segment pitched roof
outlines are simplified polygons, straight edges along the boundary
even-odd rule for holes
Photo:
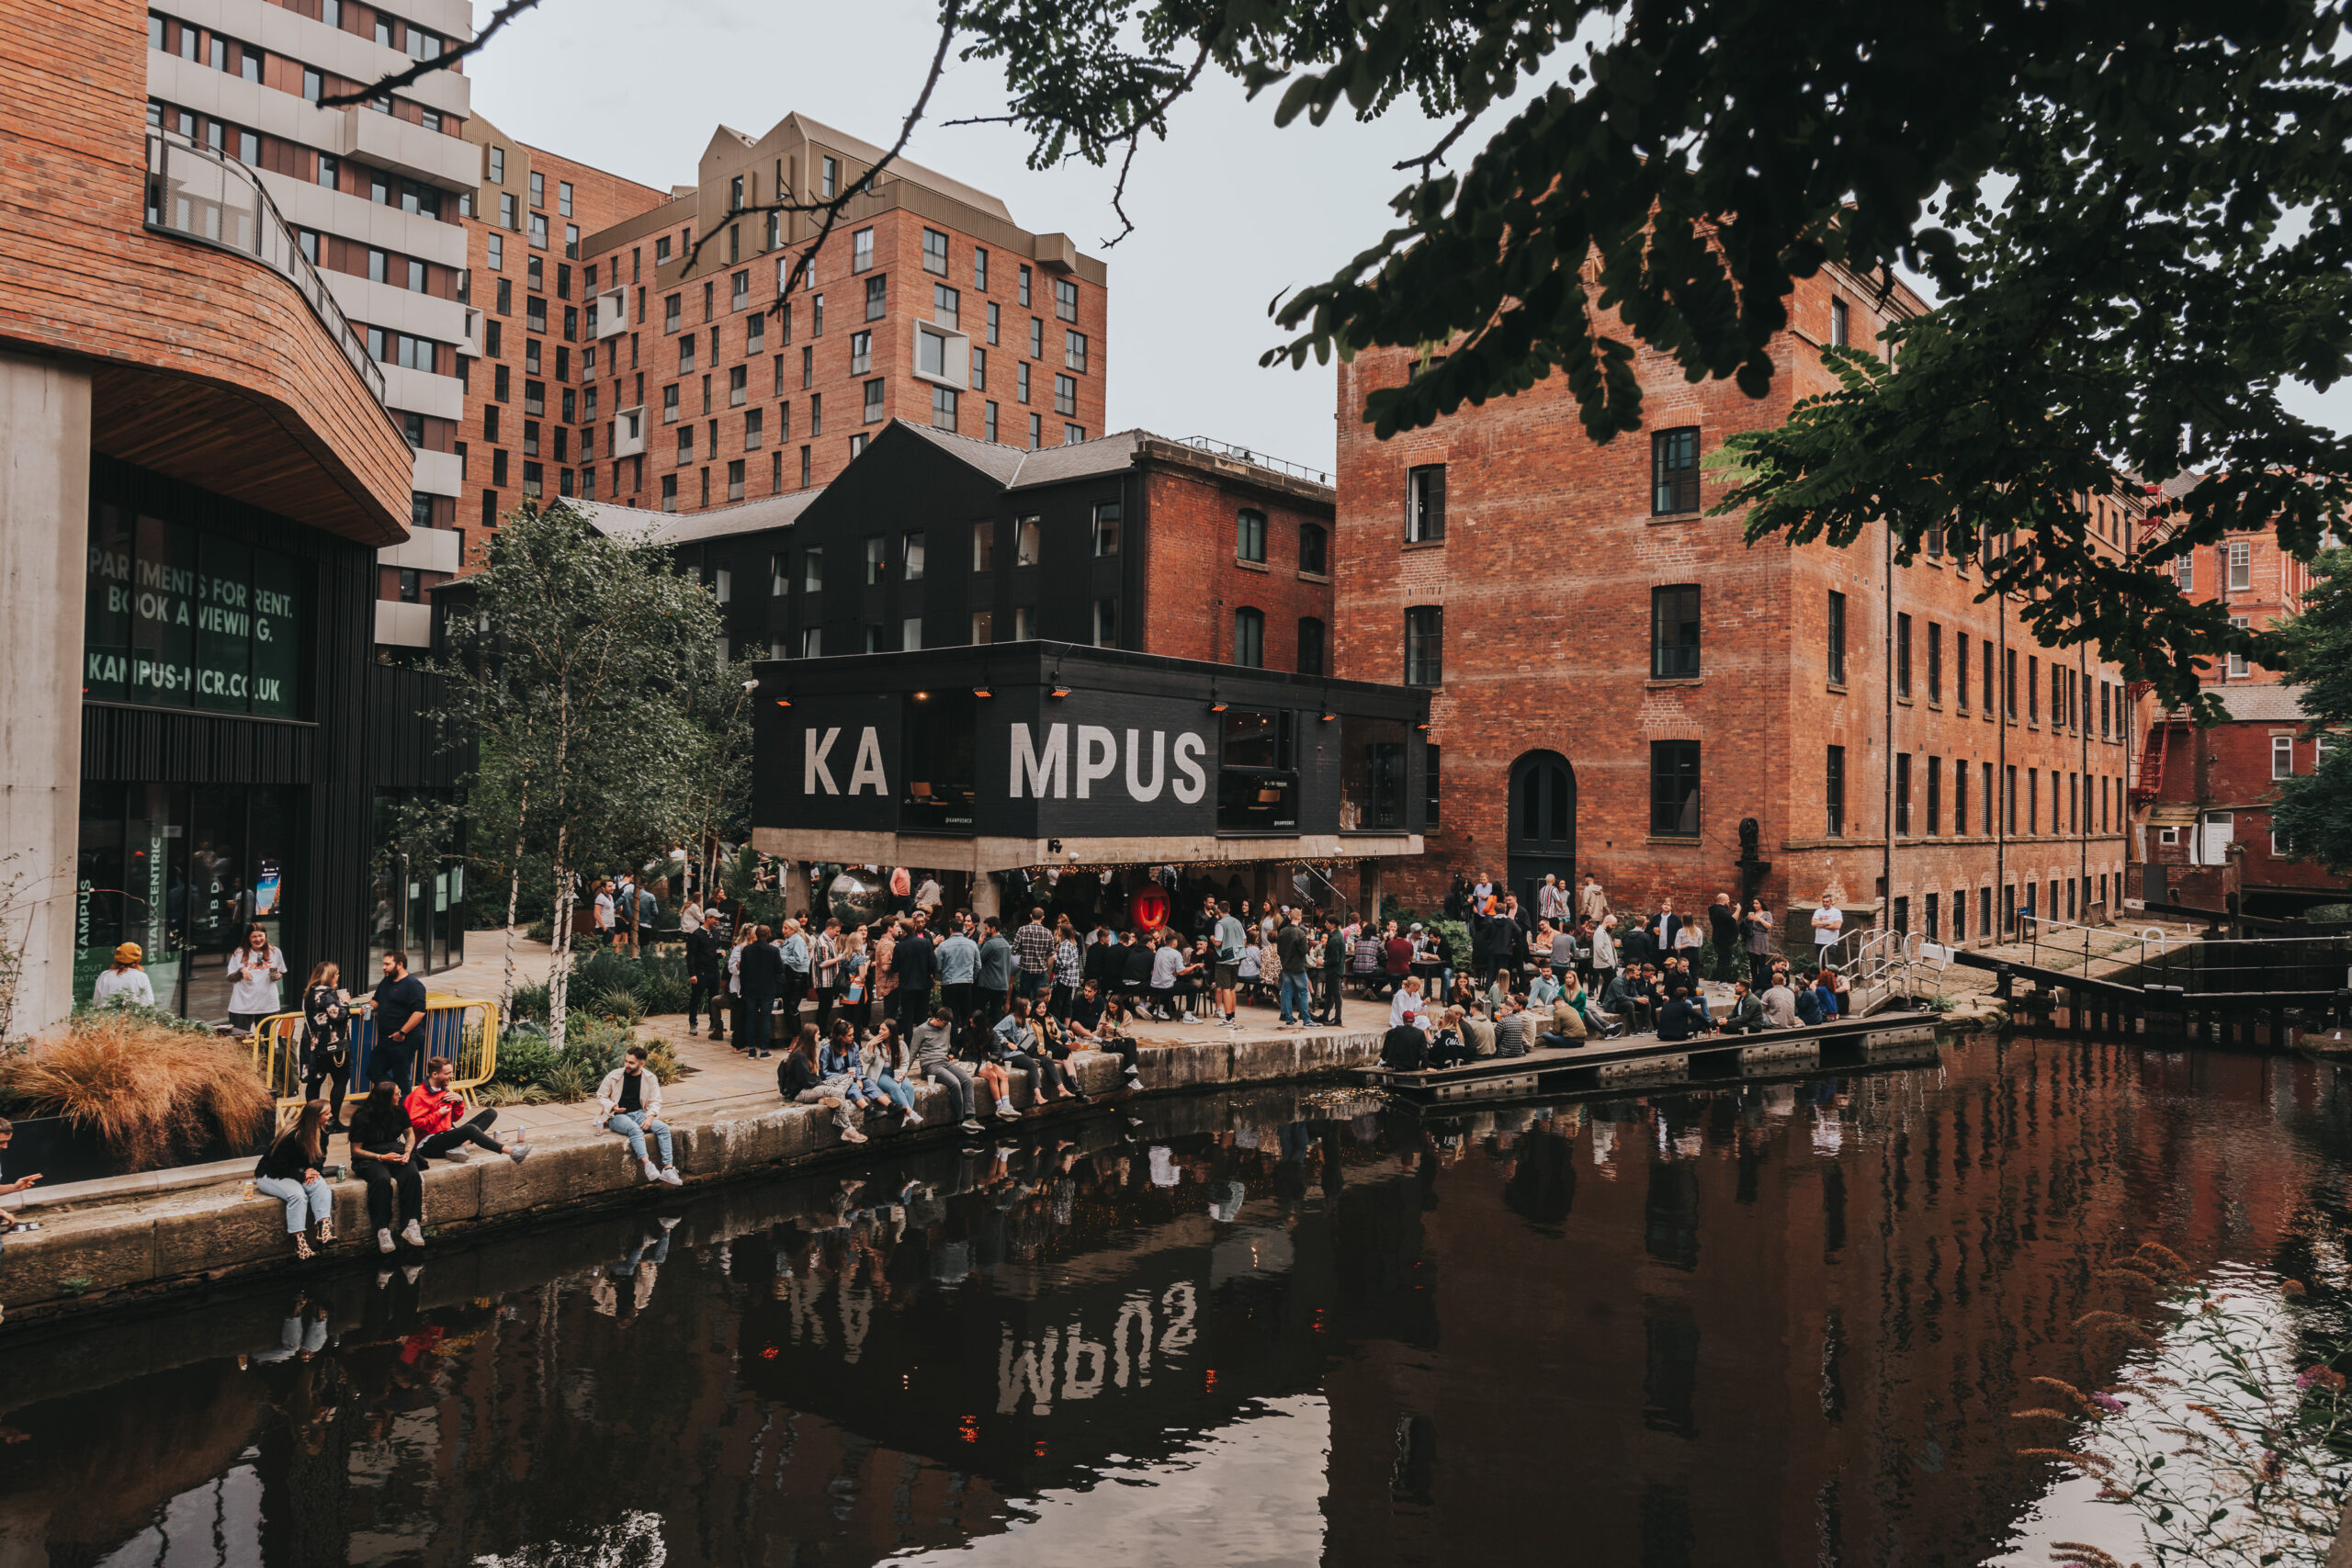
[[[899,419],[892,423],[989,475],[1009,490],[1020,490],[1124,470],[1133,465],[1148,443],[1215,454],[1196,442],[1172,439],[1137,427],[1088,440],[1031,450],[966,436]],[[1240,461],[1277,477],[1282,470],[1247,457]],[[1226,448],[1227,456],[1216,457],[1218,467],[1230,469],[1237,448]]]
[[[791,525],[822,491],[822,486],[775,496],[766,497],[688,514],[680,514],[586,500],[573,500],[569,503],[587,513],[599,531],[618,537],[630,537],[667,546],[752,533]]]
[[[2232,720],[2278,723],[2299,722],[2306,717],[2300,687],[2278,683],[2224,687],[2218,694]]]
[[[1012,223],[1012,217],[1003,199],[902,157],[893,160],[886,172],[887,177],[905,179]],[[887,150],[829,126],[796,110],[786,115],[810,141],[820,141],[869,166],[880,161]]]

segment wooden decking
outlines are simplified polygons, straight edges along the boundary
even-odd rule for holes
[[[1362,1082],[1413,1098],[1439,1101],[1525,1093],[1535,1089],[1634,1087],[1802,1071],[1809,1065],[1836,1066],[1897,1060],[1933,1050],[1935,1019],[1930,1013],[1891,1011],[1831,1024],[1743,1034],[1707,1035],[1672,1043],[1644,1034],[1565,1049],[1539,1049],[1517,1057],[1487,1057],[1453,1068],[1397,1072],[1380,1066],[1362,1070]]]

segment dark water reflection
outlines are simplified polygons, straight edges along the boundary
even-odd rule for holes
[[[944,1151],[867,1171],[736,1190],[432,1256],[415,1279],[360,1268],[76,1334],[0,1340],[0,1563],[860,1564],[959,1551],[957,1562],[1388,1564],[1537,1560],[1625,1565],[1976,1563],[2018,1548],[2018,1524],[2052,1482],[2002,1420],[2026,1375],[2089,1375],[2067,1325],[2108,1298],[2093,1274],[2103,1257],[2154,1238],[2201,1262],[2238,1260],[2299,1273],[2344,1230],[2345,1084],[2335,1069],[2264,1057],[2027,1039],[1947,1047],[1941,1066],[1839,1079],[1419,1119],[1349,1091],[1255,1093],[1105,1116],[1000,1156]]]

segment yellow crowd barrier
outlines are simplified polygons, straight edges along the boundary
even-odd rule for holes
[[[429,992],[422,1047],[414,1052],[419,1064],[435,1057],[448,1057],[454,1067],[453,1087],[470,1100],[476,1089],[494,1076],[497,1065],[498,1019],[495,1002]],[[304,1098],[300,1040],[301,1014],[290,1012],[272,1015],[259,1021],[249,1040],[254,1070],[269,1084],[281,1109],[300,1104]],[[349,1082],[354,1097],[365,1092],[364,1070],[375,1041],[373,1014],[363,1014],[351,1020]]]

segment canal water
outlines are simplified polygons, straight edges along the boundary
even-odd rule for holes
[[[2347,1088],[2335,1070],[2286,1058],[2022,1036],[1945,1045],[1939,1062],[1868,1075],[1488,1109],[1426,1119],[1354,1089],[1272,1090],[1142,1105],[970,1154],[954,1149],[690,1198],[432,1252],[412,1276],[345,1249],[345,1267],[74,1331],[0,1331],[0,1565],[401,1564],[622,1568],[658,1564],[1310,1564],[1885,1565],[2046,1562],[2053,1539],[2132,1540],[2019,1445],[2023,1379],[2109,1375],[2069,1326],[2086,1310],[2117,1306],[2099,1263],[2152,1239],[2204,1266],[2308,1276],[2344,1251]]]

